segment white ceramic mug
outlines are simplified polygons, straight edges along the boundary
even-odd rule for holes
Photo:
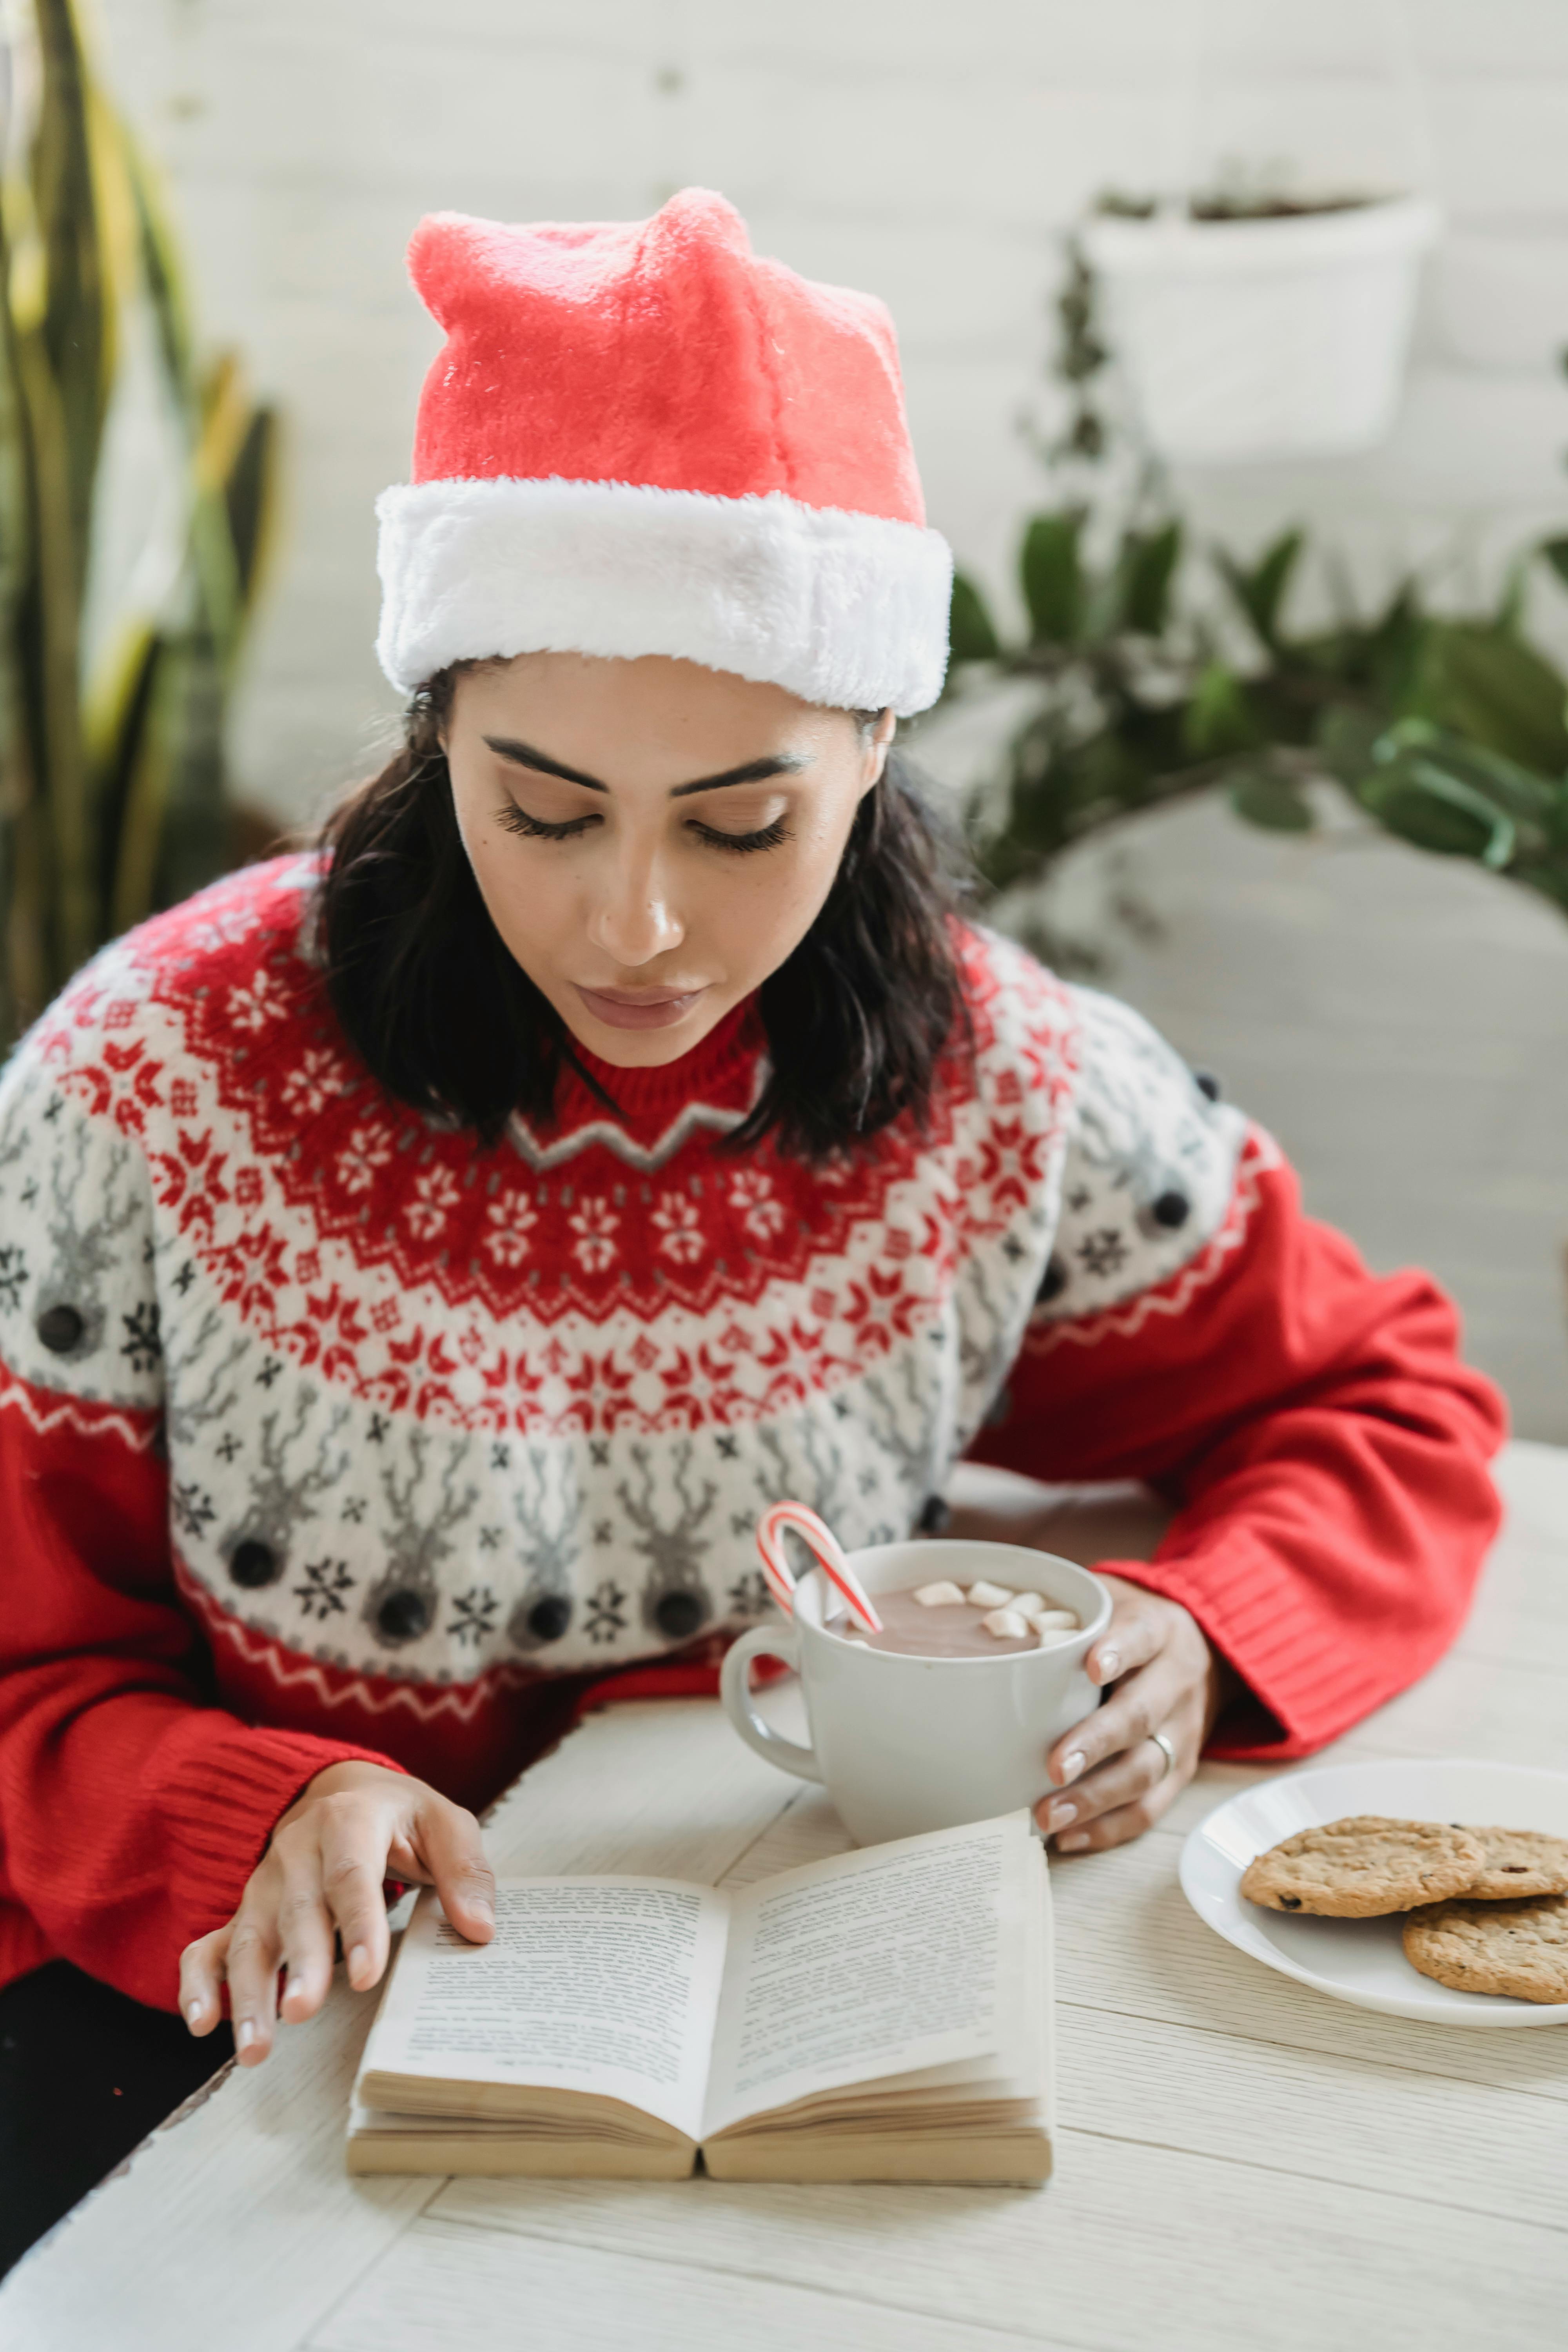
[[[849,1554],[849,1563],[869,1596],[949,1578],[965,1585],[982,1577],[1016,1591],[1034,1591],[1079,1616],[1079,1632],[1048,1647],[980,1657],[920,1657],[866,1646],[825,1628],[824,1600],[838,1601],[816,1569],[796,1584],[793,1621],[754,1628],[735,1643],[723,1662],[721,1697],[737,1731],[758,1753],[784,1769],[825,1785],[851,1836],[862,1845],[982,1820],[1033,1804],[1051,1790],[1046,1755],[1057,1738],[1096,1708],[1101,1694],[1084,1671],[1086,1652],[1110,1623],[1111,1595],[1097,1577],[1066,1559],[1024,1547],[987,1542],[924,1539],[868,1548]],[[799,1671],[811,1736],[809,1748],[786,1738],[759,1717],[749,1691],[750,1663],[762,1654],[784,1660]]]

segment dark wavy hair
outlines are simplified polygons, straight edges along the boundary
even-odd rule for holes
[[[387,1090],[423,1113],[474,1129],[485,1143],[495,1141],[513,1111],[548,1127],[562,1064],[570,1064],[612,1110],[615,1099],[582,1066],[565,1024],[508,950],[489,915],[458,832],[440,734],[462,667],[456,664],[417,693],[406,716],[405,747],[331,815],[319,837],[326,855],[316,914],[327,987],[343,1032]],[[969,885],[961,843],[926,803],[900,760],[890,755],[881,782],[861,799],[832,888],[807,934],[758,992],[772,1070],[758,1103],[727,1144],[746,1150],[772,1133],[782,1151],[816,1160],[844,1150],[908,1113],[923,1133],[943,1053],[973,1050],[955,938]],[[855,713],[864,729],[878,714]]]

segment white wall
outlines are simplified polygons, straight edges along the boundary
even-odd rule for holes
[[[687,181],[721,187],[749,216],[756,244],[812,275],[875,289],[895,310],[929,506],[964,561],[995,582],[1038,478],[1015,422],[1037,388],[1060,231],[1099,187],[1156,181],[1176,154],[1188,0],[99,0],[115,89],[166,167],[191,252],[205,331],[241,347],[256,384],[283,404],[290,432],[287,534],[241,708],[237,763],[248,795],[295,816],[369,757],[393,709],[374,666],[374,496],[405,473],[415,397],[436,337],[403,278],[402,246],[421,211],[447,206],[510,218],[640,216]],[[1422,103],[1414,115],[1389,72],[1384,0],[1212,0],[1194,152],[1295,155],[1310,171],[1400,176],[1419,163],[1425,135],[1452,231],[1430,274],[1418,362],[1396,438],[1376,458],[1263,476],[1218,474],[1186,485],[1203,522],[1245,543],[1284,517],[1310,511],[1344,540],[1366,583],[1401,559],[1430,560],[1455,587],[1496,577],[1507,548],[1567,509],[1568,395],[1552,357],[1568,337],[1568,0],[1406,0]]]

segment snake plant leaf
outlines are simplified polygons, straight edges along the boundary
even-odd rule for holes
[[[955,667],[963,663],[995,660],[1001,656],[1001,641],[981,592],[964,572],[955,571],[952,583],[950,613],[950,663]]]
[[[98,84],[82,37],[79,0],[31,0],[39,69],[29,141],[6,152],[0,191],[0,906],[5,950],[0,965],[0,1044],[32,1016],[106,936],[221,871],[229,852],[223,732],[226,698],[264,566],[279,448],[275,417],[253,405],[232,360],[198,372],[180,257],[153,175]],[[118,371],[123,318],[140,301],[152,312],[165,394],[186,450],[179,521],[159,562],[138,565],[134,576],[146,605],[111,616],[106,656],[81,679],[81,618],[91,551],[104,420]]]
[[[68,508],[77,573],[85,576],[98,452],[116,363],[116,311],[113,288],[106,281],[110,256],[103,238],[88,77],[72,0],[34,0],[40,74],[30,178],[45,273],[44,346],[61,408],[63,447],[68,479]]]
[[[276,486],[279,467],[279,422],[276,411],[265,405],[250,409],[243,434],[231,458],[223,490],[242,615],[247,619],[253,610],[270,551],[277,508]]]
[[[1304,534],[1298,529],[1289,530],[1274,541],[1254,565],[1247,568],[1223,550],[1216,551],[1216,568],[1266,651],[1277,654],[1281,650],[1279,622],[1283,604],[1304,547]]]
[[[1568,772],[1568,729],[1563,720],[1568,682],[1544,656],[1518,638],[1475,623],[1447,622],[1431,625],[1415,698],[1416,712],[1533,772],[1553,777]]]
[[[1316,817],[1310,803],[1295,780],[1263,767],[1243,774],[1232,786],[1229,796],[1232,807],[1245,821],[1262,829],[1299,834],[1315,830]]]
[[[1031,642],[1037,646],[1064,646],[1072,643],[1081,632],[1087,591],[1080,548],[1085,514],[1075,509],[1035,516],[1026,528],[1020,558],[1020,580],[1031,625]]]

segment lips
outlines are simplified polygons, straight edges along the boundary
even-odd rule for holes
[[[688,991],[651,990],[646,991],[595,990],[575,983],[576,992],[588,1011],[605,1025],[620,1028],[647,1028],[670,1025],[683,1018],[706,992],[706,983]]]
[[[639,991],[592,988],[581,983],[579,992],[593,999],[637,1009],[683,1001],[701,992],[701,983],[690,989],[643,990]]]

